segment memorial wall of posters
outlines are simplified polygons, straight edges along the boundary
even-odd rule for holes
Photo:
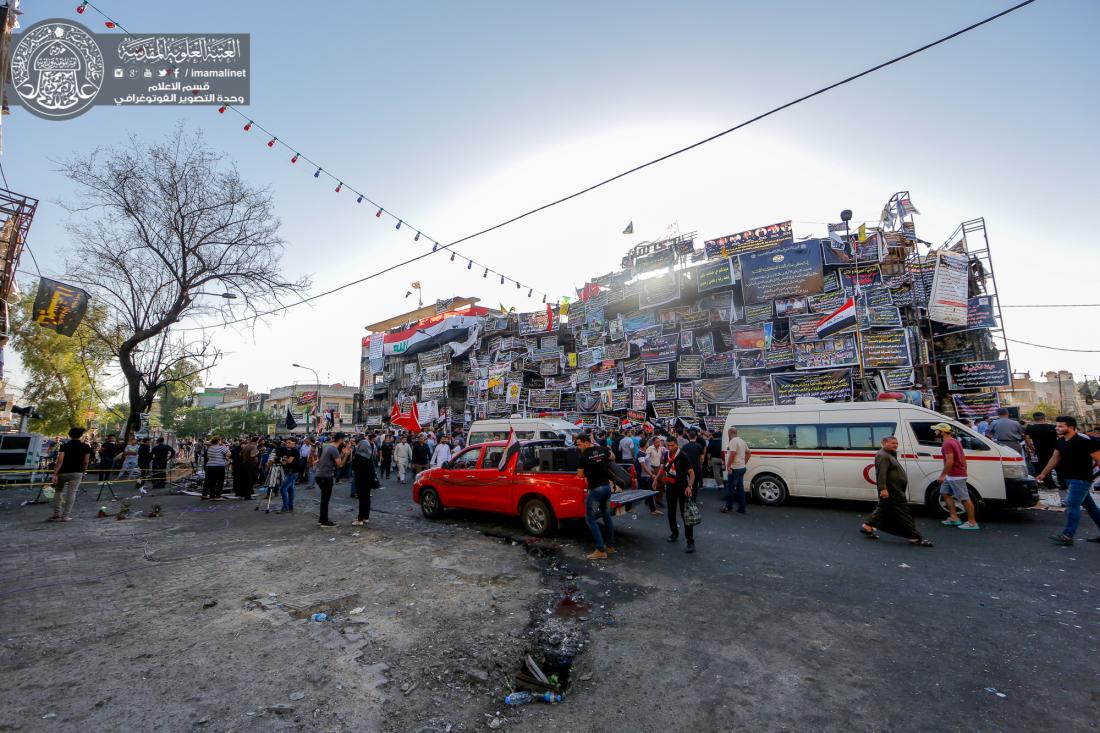
[[[700,250],[689,235],[673,248],[659,248],[624,259],[632,268],[591,277],[565,307],[534,305],[526,312],[504,314],[474,307],[482,327],[473,347],[460,354],[443,345],[410,357],[385,353],[383,370],[368,369],[370,412],[388,415],[397,392],[438,401],[440,418],[473,420],[513,413],[558,415],[582,426],[672,420],[717,425],[726,410],[739,405],[791,404],[800,396],[833,402],[874,398],[871,388],[916,394],[931,383],[937,398],[963,416],[989,410],[996,388],[1010,385],[1011,374],[1006,355],[991,348],[988,333],[998,325],[996,301],[974,279],[972,261],[958,251],[917,249],[911,213],[904,222],[867,222],[867,240],[859,244],[856,223],[848,237],[842,228],[825,237],[811,229],[796,232],[791,221],[768,224],[705,240]],[[818,325],[858,291],[855,326],[821,337]],[[440,312],[432,323],[472,312]],[[410,321],[391,333],[404,333],[419,326]],[[370,338],[364,340],[364,359],[369,359]],[[449,335],[429,332],[443,344]]]

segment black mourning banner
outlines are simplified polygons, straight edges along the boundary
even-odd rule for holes
[[[658,306],[673,302],[680,298],[680,281],[678,272],[671,272],[664,275],[642,281],[639,299],[639,308],[644,309]]]
[[[915,376],[914,369],[889,369],[881,371],[881,376],[885,390],[893,390],[906,389],[912,387],[915,382]]]
[[[41,277],[33,308],[34,321],[39,325],[55,331],[64,336],[71,337],[81,322],[86,312],[89,299],[88,293],[79,288],[46,278]]]
[[[949,391],[965,391],[996,387],[1012,387],[1011,376],[1007,360],[998,360],[948,364],[946,368]]]
[[[728,402],[729,403],[741,403],[745,402],[744,387],[744,381],[741,377],[728,376],[694,381],[694,399],[701,403],[708,404]]]
[[[774,401],[776,405],[793,405],[798,397],[814,397],[826,402],[851,402],[853,397],[852,372],[850,368],[814,372],[778,373],[771,375]]]
[[[797,242],[791,242],[766,250],[740,256],[743,295],[745,303],[756,303],[789,297],[821,293],[824,287],[821,248]]]
[[[905,367],[911,366],[911,360],[908,345],[907,333],[903,329],[871,331],[862,335],[861,343],[864,367],[868,369],[879,369]]]
[[[714,259],[720,257],[726,257],[768,248],[778,243],[793,240],[792,222],[788,220],[767,226],[728,235],[704,242],[704,249],[707,259]]]
[[[731,259],[727,257],[713,263],[709,263],[699,268],[697,272],[697,291],[701,293],[731,287],[734,281],[732,263]]]
[[[955,407],[957,416],[961,419],[995,418],[1001,406],[998,393],[994,392],[984,392],[986,393],[963,394],[951,395]]]

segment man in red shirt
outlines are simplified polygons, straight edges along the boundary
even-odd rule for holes
[[[942,442],[942,457],[945,465],[938,479],[940,483],[940,493],[944,498],[950,515],[942,524],[957,527],[961,530],[976,530],[981,529],[976,521],[974,502],[970,499],[966,483],[967,472],[965,454],[959,441],[953,437],[953,427],[945,422],[930,426]],[[961,502],[967,513],[967,522],[961,522],[957,515],[956,502]]]

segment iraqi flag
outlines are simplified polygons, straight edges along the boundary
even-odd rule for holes
[[[824,338],[854,326],[856,321],[855,298],[850,296],[842,306],[829,315],[821,319],[816,325],[816,333],[819,338]]]
[[[505,449],[498,467],[499,471],[504,471],[513,455],[519,452],[520,445],[514,430],[510,428],[509,437]]]

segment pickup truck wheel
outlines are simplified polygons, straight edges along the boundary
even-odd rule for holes
[[[555,523],[555,518],[548,503],[544,500],[539,498],[533,498],[526,501],[521,508],[520,515],[522,526],[527,534],[538,537],[546,536],[553,530]]]
[[[437,492],[431,488],[424,488],[420,494],[420,506],[423,514],[426,518],[433,519],[440,518],[443,514],[443,506]]]
[[[767,506],[779,506],[786,500],[789,494],[788,489],[784,481],[774,474],[761,474],[752,479],[752,492],[756,501]]]

